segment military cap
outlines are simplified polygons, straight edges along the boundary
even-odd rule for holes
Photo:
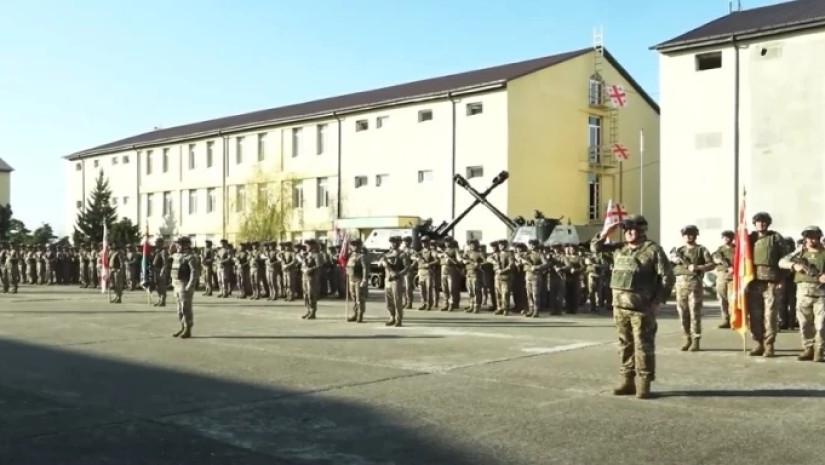
[[[206,241],[205,239],[205,244],[208,245],[212,245],[213,243],[212,241],[207,239]]]
[[[531,246],[538,246],[540,245],[540,241],[537,239],[532,239],[528,241],[528,244]]]
[[[175,241],[177,244],[182,245],[190,246],[191,244],[191,240],[192,239],[187,236],[179,236]]]
[[[699,234],[699,230],[697,226],[693,225],[687,225],[681,229],[681,235],[685,236],[686,235],[698,236]]]
[[[156,237],[154,242],[156,243],[154,244],[163,243],[164,241],[163,237]]]
[[[622,221],[620,225],[623,230],[633,230],[646,231],[648,227],[648,223],[645,217],[641,215],[631,215],[626,218]]]
[[[221,239],[220,242],[222,244],[228,244],[228,241],[225,239]]]
[[[721,233],[721,236],[729,239],[733,239],[735,238],[735,234],[734,232],[730,230],[726,230]]]
[[[822,230],[818,226],[813,225],[805,227],[801,234],[803,238],[814,237],[821,238],[823,234]]]
[[[755,223],[758,222],[762,222],[769,225],[772,224],[772,219],[771,215],[766,212],[759,212],[754,215],[752,220],[754,224]]]
[[[402,242],[402,237],[400,236],[393,236],[389,237],[389,242],[394,243],[398,243]]]
[[[404,242],[411,243],[413,239],[412,236],[404,236],[403,239]]]

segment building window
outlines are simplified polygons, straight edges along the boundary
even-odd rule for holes
[[[466,106],[466,115],[469,116],[477,115],[483,113],[483,104],[479,102],[474,102],[476,103],[468,103]]]
[[[366,130],[370,127],[369,126],[368,120],[359,120],[355,122],[356,128],[356,132],[358,132]]]
[[[418,112],[418,122],[422,122],[429,121],[433,119],[433,114],[432,110],[422,110]]]
[[[588,219],[591,221],[599,220],[601,211],[600,204],[601,206],[600,191],[600,176],[594,173],[588,173]]]
[[[189,152],[188,150],[189,156],[189,169],[191,170],[195,169],[195,144],[189,144]]]
[[[469,179],[481,177],[483,177],[484,173],[483,168],[482,166],[471,166],[466,168],[466,178]]]
[[[167,173],[169,168],[169,150],[168,148],[164,148],[162,154],[162,171],[163,173]]]
[[[149,149],[146,153],[146,174],[151,176],[152,172],[152,165],[153,151]]]
[[[325,150],[326,134],[327,124],[319,124],[316,128],[316,155],[322,155]]]
[[[191,188],[188,192],[188,215],[192,215],[197,213],[197,190]]]
[[[94,160],[93,166],[96,168],[99,167],[99,160]]]
[[[422,171],[418,171],[418,183],[423,183],[425,182],[432,181],[433,177],[433,172],[430,170],[420,170]]]
[[[602,80],[598,77],[592,77],[589,82],[589,95],[588,99],[589,105],[598,106],[603,105],[604,101],[604,84]]]
[[[153,212],[154,194],[150,193],[146,195],[146,216],[150,218],[153,214]]]
[[[124,196],[122,199],[122,204],[127,206],[128,202],[129,197],[128,196]]]
[[[298,157],[300,152],[300,148],[301,128],[292,128],[292,157]]]
[[[214,142],[212,141],[208,141],[210,142],[207,142],[206,165],[207,168],[211,168],[213,164],[214,148]]]
[[[128,155],[124,155],[123,157],[122,155],[122,163],[124,164],[128,164],[129,162],[129,157]]]
[[[699,71],[715,69],[718,69],[722,67],[722,52],[712,52],[708,53],[704,53],[695,55],[696,66],[696,70]]]
[[[304,203],[303,181],[295,181],[292,185],[292,204],[293,208],[303,208]]]
[[[316,208],[322,208],[330,206],[330,199],[328,187],[328,178],[317,178],[316,185]]]
[[[167,217],[172,215],[172,197],[171,192],[168,191],[163,193],[163,217]]]
[[[590,115],[588,121],[588,158],[590,162],[595,163],[599,162],[602,142],[602,118],[600,117]]]
[[[265,158],[265,146],[266,134],[262,133],[258,134],[257,147],[257,151],[258,161],[263,161]]]
[[[82,201],[78,200],[77,202],[76,200],[76,207],[77,209],[81,209],[82,207]]]
[[[236,140],[236,164],[241,164],[243,161],[243,142],[244,138],[242,137],[237,137]]]
[[[356,176],[354,180],[354,184],[355,188],[358,188],[363,187],[368,185],[368,180],[367,176]]]
[[[82,169],[82,164],[80,163],[76,163],[76,171],[81,171]]]
[[[381,116],[376,118],[376,128],[379,129],[383,127],[386,123],[389,117],[390,116]]]
[[[376,187],[380,187],[384,185],[388,182],[389,174],[379,174],[377,175],[376,176]]]
[[[466,242],[471,242],[469,241],[475,240],[481,242],[482,240],[482,235],[483,237],[482,231],[474,230],[470,230],[466,231]]]
[[[238,213],[245,211],[246,205],[246,197],[245,186],[241,185],[236,186],[235,205],[235,211]]]
[[[214,211],[216,206],[216,192],[215,188],[208,188],[206,193],[207,197],[206,212],[210,213]]]
[[[111,200],[113,205],[117,206],[118,204],[118,198],[116,197],[112,197]]]
[[[119,157],[116,156],[112,157],[111,162],[112,165],[117,165],[118,163],[118,158]]]

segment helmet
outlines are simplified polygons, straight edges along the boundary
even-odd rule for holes
[[[823,234],[822,230],[818,226],[813,225],[805,227],[801,234],[803,238],[810,238],[808,237],[817,238],[822,238]]]
[[[735,236],[734,232],[730,230],[727,230],[722,232],[721,236],[730,239],[734,239],[735,237]]]
[[[538,246],[540,245],[540,241],[537,239],[532,239],[528,241],[528,244],[531,246]]]
[[[765,212],[759,212],[754,215],[752,220],[754,224],[755,223],[758,222],[762,222],[768,225],[772,224],[772,220],[771,215]]]
[[[178,244],[182,246],[191,246],[191,239],[187,236],[180,236],[174,241]]]
[[[392,236],[388,239],[390,243],[401,243],[402,241],[402,237],[400,236]]]
[[[410,236],[405,236],[404,238],[403,236],[403,241],[406,243],[412,243],[413,238]]]
[[[683,227],[681,230],[681,235],[686,236],[684,235],[698,236],[699,234],[699,228],[694,225],[690,225]]]
[[[645,217],[641,215],[630,215],[622,221],[620,225],[623,230],[632,230],[647,231],[648,223]]]

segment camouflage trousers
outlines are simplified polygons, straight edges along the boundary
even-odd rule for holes
[[[544,307],[548,308],[551,312],[555,314],[559,313],[562,309],[564,301],[565,284],[563,278],[556,276],[552,276],[546,279],[547,283],[547,300],[544,304]]]
[[[186,282],[175,280],[173,283],[174,293],[176,300],[178,317],[182,325],[189,328],[193,327],[194,322],[193,303],[194,289],[186,290]]]
[[[411,308],[414,300],[415,280],[415,275],[412,273],[408,273],[404,278],[405,289],[404,296],[404,304],[406,308]]]
[[[436,304],[436,286],[434,277],[426,270],[423,271],[419,270],[418,274],[420,297],[421,295],[422,303],[421,309],[432,309]]]
[[[392,321],[401,322],[403,318],[403,312],[404,308],[403,295],[405,291],[404,281],[403,277],[399,278],[395,277],[391,282],[388,278],[385,285],[385,302]]]
[[[614,321],[617,331],[619,340],[620,370],[621,375],[628,378],[637,376],[650,381],[655,381],[655,339],[658,328],[656,316],[651,311],[642,311],[614,308]]]
[[[481,308],[483,294],[482,287],[482,281],[480,273],[470,271],[468,274],[466,281],[466,285],[468,293],[468,299],[470,304],[469,309],[472,311],[479,311]]]
[[[528,303],[528,310],[535,313],[537,315],[543,307],[542,297],[545,286],[543,277],[539,275],[530,275],[525,277],[525,284]]]
[[[460,278],[457,271],[451,271],[443,270],[441,274],[441,287],[444,294],[445,302],[446,307],[450,309],[458,309],[460,302]]]
[[[728,280],[728,276],[727,273],[717,273],[716,282],[716,288],[717,298],[720,303],[721,316],[724,322],[730,322],[729,304],[730,300],[730,294],[732,291],[732,281]]]
[[[750,283],[747,290],[749,321],[751,334],[754,341],[770,344],[775,342],[778,331],[778,316],[781,299],[778,295],[781,291],[777,284],[769,281],[755,280]]]
[[[812,348],[815,344],[821,351],[825,343],[825,297],[820,296],[816,296],[816,291],[817,285],[805,283],[798,283],[796,294],[796,313],[800,328],[800,332],[802,339],[803,347],[808,348]]]
[[[18,289],[19,279],[19,275],[17,267],[5,267],[0,270],[0,274],[2,278],[2,282],[3,292],[8,292],[10,286],[14,294]]]
[[[368,287],[365,283],[362,287],[360,278],[355,278],[351,276],[346,277],[349,298],[353,300],[353,316],[364,315],[366,302],[368,293]]]
[[[274,300],[275,299],[281,297],[281,292],[283,285],[282,275],[279,270],[268,266],[266,274],[267,281],[269,288],[269,297]]]
[[[303,297],[305,308],[310,312],[314,314],[317,310],[317,305],[320,292],[320,278],[313,276],[308,277],[304,276],[302,279]]]
[[[681,321],[682,330],[684,335],[693,339],[699,339],[701,336],[701,320],[702,314],[704,289],[700,280],[689,276],[679,276],[675,285],[677,310]]]
[[[496,300],[498,305],[498,309],[502,311],[510,311],[510,304],[511,290],[509,277],[505,276],[506,277],[496,277],[495,286]]]

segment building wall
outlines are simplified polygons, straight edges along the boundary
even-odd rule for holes
[[[11,172],[0,172],[0,205],[4,206],[11,203],[10,191],[11,187]]]
[[[810,59],[825,43],[825,35],[821,32],[790,36],[782,36],[740,44],[740,138],[739,185],[735,184],[734,138],[735,54],[732,46],[696,50],[660,56],[661,99],[663,108],[662,133],[662,185],[662,210],[663,226],[668,233],[665,242],[673,245],[680,240],[679,229],[686,224],[695,224],[700,228],[704,244],[718,244],[721,231],[735,228],[737,217],[736,192],[746,188],[749,216],[758,211],[769,211],[773,217],[775,228],[784,234],[798,237],[804,225],[825,223],[825,200],[821,192],[821,180],[825,172],[825,134],[821,129],[825,124],[825,90],[821,85],[822,62]],[[696,55],[716,51],[722,54],[721,68],[696,71]]]
[[[538,209],[549,217],[564,217],[574,224],[583,225],[593,222],[589,217],[589,179],[588,175],[589,119],[590,115],[603,117],[602,140],[605,147],[608,140],[607,111],[589,106],[590,78],[595,72],[595,51],[552,67],[519,78],[509,83],[509,169],[510,173],[508,215],[532,217],[533,210]],[[597,170],[600,175],[599,224],[609,200],[621,201],[630,212],[640,212],[639,177],[644,176],[644,213],[650,224],[650,236],[655,239],[659,236],[658,196],[659,192],[658,147],[659,115],[606,60],[602,59],[599,71],[607,84],[621,84],[627,94],[627,105],[618,112],[618,139],[630,150],[630,159],[619,167]],[[645,132],[644,172],[640,171],[639,134],[643,128]]]
[[[138,197],[136,173],[138,162],[135,151],[128,151],[87,158],[83,160],[67,162],[67,194],[65,198],[66,206],[66,233],[71,236],[79,209],[87,205],[95,188],[98,175],[102,172],[104,176],[108,181],[112,196],[112,203],[117,209],[118,218],[125,217],[135,222],[138,217]]]

